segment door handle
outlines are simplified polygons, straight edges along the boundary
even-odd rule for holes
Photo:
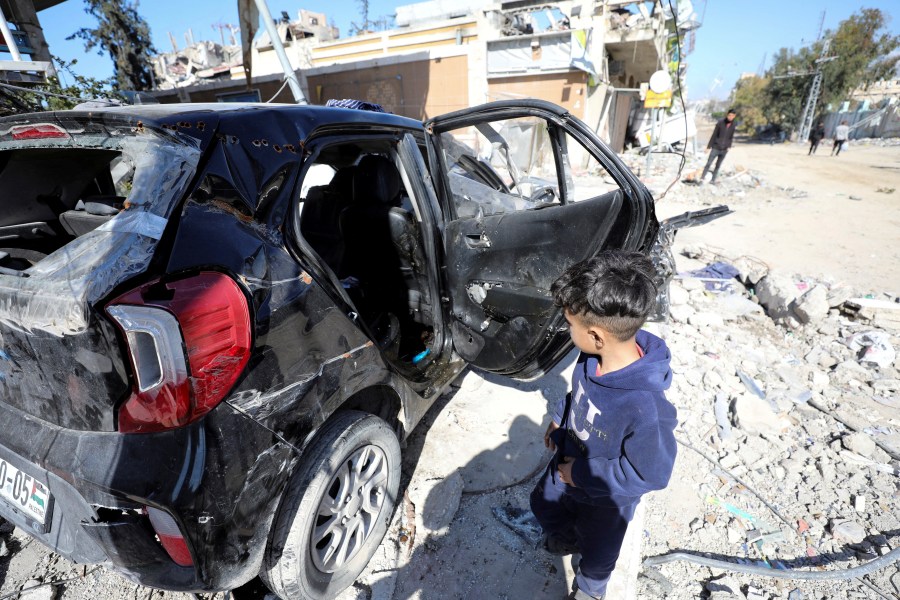
[[[481,233],[479,234],[465,234],[465,239],[466,245],[471,248],[487,248],[491,247],[491,240],[485,233]]]

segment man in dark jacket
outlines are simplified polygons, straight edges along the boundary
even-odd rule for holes
[[[715,183],[721,165],[726,155],[732,144],[735,127],[734,121],[736,114],[735,109],[729,109],[725,117],[717,122],[707,147],[710,150],[709,157],[701,177],[702,183],[714,160],[716,161],[712,176],[711,183]]]
[[[819,121],[815,127],[811,132],[809,137],[810,147],[808,154],[809,155],[815,154],[817,148],[822,139],[825,137],[825,128],[823,122]]]

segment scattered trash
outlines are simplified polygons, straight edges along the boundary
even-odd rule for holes
[[[750,392],[762,399],[766,399],[766,396],[758,384],[753,378],[738,369],[736,373],[741,381]]]
[[[889,187],[881,187],[876,189],[876,192],[880,193],[891,194],[895,191],[895,188]]]
[[[716,395],[714,406],[714,411],[720,439],[725,440],[732,438],[732,431],[728,411],[728,396],[722,393]]]
[[[704,282],[705,288],[709,291],[733,291],[734,287],[735,279],[739,274],[738,269],[724,262],[719,261],[710,264],[703,268],[695,270],[689,272],[689,275]]]
[[[711,496],[707,497],[707,503],[722,507],[729,512],[752,523],[756,523],[756,517],[716,496]]]
[[[890,342],[890,335],[882,331],[869,331],[862,333],[854,334],[845,339],[845,343],[856,353],[857,359],[861,362],[869,362],[874,363],[881,367],[887,367],[893,364],[896,357],[896,352]]]

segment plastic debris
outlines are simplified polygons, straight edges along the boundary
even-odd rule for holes
[[[718,292],[734,290],[735,279],[740,273],[738,269],[727,263],[719,261],[710,264],[703,268],[688,272],[691,277],[703,281],[707,290]]]
[[[751,377],[740,370],[736,370],[737,375],[741,381],[750,392],[762,399],[766,399],[766,396],[756,381]]]
[[[732,431],[729,416],[729,399],[727,395],[719,392],[716,396],[714,406],[714,412],[720,439],[725,440],[732,438]]]
[[[891,366],[896,358],[896,352],[890,342],[890,338],[889,334],[883,331],[871,331],[852,335],[845,339],[845,343],[857,354],[857,358],[859,362],[867,362],[874,363],[883,368]]]

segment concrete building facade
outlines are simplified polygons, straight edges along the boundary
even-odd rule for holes
[[[297,22],[279,24],[279,30],[290,60],[311,103],[322,104],[331,99],[354,98],[377,103],[393,113],[420,119],[498,99],[530,97],[547,100],[564,106],[621,149],[627,116],[638,89],[656,70],[667,67],[668,20],[661,2],[614,0],[568,0],[542,3],[534,0],[488,1],[435,0],[398,7],[395,29],[330,40],[329,32],[313,31],[307,11],[301,11]],[[194,82],[152,92],[160,102],[270,100],[282,86],[283,73],[267,35],[254,41],[252,83],[248,87],[242,65],[231,65]],[[283,88],[274,101],[291,102],[290,92]],[[316,15],[316,23],[324,23],[326,15]]]

